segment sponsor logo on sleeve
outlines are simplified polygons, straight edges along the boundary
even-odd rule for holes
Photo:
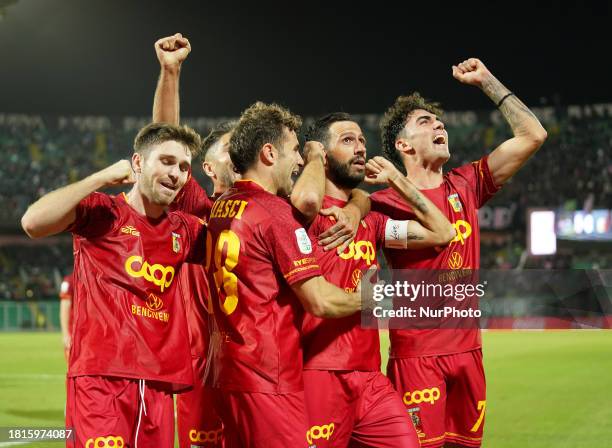
[[[295,230],[295,234],[299,249],[301,253],[306,255],[312,253],[312,245],[309,236],[304,228],[300,228]]]

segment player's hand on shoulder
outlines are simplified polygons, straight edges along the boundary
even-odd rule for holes
[[[155,49],[159,62],[162,67],[179,67],[187,57],[191,50],[191,47],[188,39],[184,37],[179,33],[177,33],[172,36],[162,38],[155,42]]]
[[[335,206],[320,210],[320,214],[331,217],[337,222],[319,236],[319,244],[323,246],[324,250],[327,251],[337,248],[337,253],[340,254],[350,245],[356,235],[361,218],[360,211],[349,203],[343,208]]]
[[[490,71],[486,67],[483,62],[476,58],[470,58],[458,64],[452,66],[452,71],[453,77],[462,83],[478,87],[482,87],[482,83],[488,78],[492,76]]]
[[[124,159],[117,162],[102,170],[97,173],[101,178],[105,186],[112,186],[126,184],[131,184],[135,183],[135,176],[131,164],[129,160]]]
[[[364,180],[366,184],[373,185],[377,185],[388,184],[389,182],[402,176],[401,172],[390,161],[385,158],[380,156],[377,156],[367,161],[366,166],[366,176]]]

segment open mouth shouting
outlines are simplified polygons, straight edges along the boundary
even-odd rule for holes
[[[434,136],[433,143],[436,145],[445,145],[447,142],[446,136],[443,134],[438,134]]]

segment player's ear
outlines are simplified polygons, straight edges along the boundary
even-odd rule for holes
[[[212,165],[208,162],[206,161],[202,163],[202,168],[204,172],[208,177],[213,178],[215,177],[215,174],[212,168]]]
[[[410,144],[406,138],[401,137],[396,140],[395,145],[396,150],[400,152],[400,153],[409,154],[414,154],[414,149]]]
[[[278,158],[276,148],[271,143],[267,143],[262,146],[260,153],[260,159],[264,164],[269,166],[274,164]]]
[[[131,162],[132,168],[134,172],[139,174],[142,170],[142,166],[144,162],[144,158],[141,153],[135,152],[132,156]]]

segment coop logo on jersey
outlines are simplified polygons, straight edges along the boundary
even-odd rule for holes
[[[323,439],[328,440],[330,439],[334,431],[335,426],[333,422],[329,424],[320,426],[314,425],[307,431],[306,436],[307,442],[311,445],[313,444],[313,440]]]
[[[134,278],[138,278],[142,277],[147,281],[159,287],[161,292],[162,292],[171,285],[175,274],[175,269],[171,266],[164,266],[160,264],[150,264],[140,256],[135,255],[129,257],[126,261],[124,267],[127,274]]]
[[[459,242],[463,245],[465,244],[465,240],[471,236],[472,232],[472,227],[470,223],[466,221],[462,220],[458,220],[453,223],[453,227],[455,228],[456,232],[456,237],[451,241],[451,245],[453,243]]]
[[[448,196],[448,200],[452,207],[454,211],[458,213],[462,211],[463,209],[461,201],[460,201],[457,193]]]
[[[172,248],[175,253],[179,253],[181,249],[180,241],[181,235],[176,233],[172,232]]]
[[[408,405],[424,403],[428,403],[432,405],[440,398],[440,392],[439,388],[436,387],[429,389],[418,390],[410,392],[406,392],[403,397],[404,404]]]
[[[312,245],[307,233],[304,228],[300,228],[295,230],[295,234],[299,249],[302,254],[310,254],[312,251]]]
[[[367,266],[370,266],[376,258],[376,251],[373,245],[370,241],[352,241],[349,246],[340,256],[342,259],[347,260],[352,259],[357,260],[362,259],[366,261]]]
[[[189,432],[189,438],[191,442],[196,443],[218,443],[222,441],[223,428],[218,429],[209,431],[199,431],[195,429],[191,429]],[[192,445],[192,447],[199,446],[197,445]]]
[[[108,436],[104,437],[91,438],[86,441],[85,448],[124,448],[125,446],[124,439],[120,436]]]
[[[140,232],[134,227],[129,225],[128,226],[124,226],[121,228],[121,232],[127,234],[134,236],[140,236]]]

